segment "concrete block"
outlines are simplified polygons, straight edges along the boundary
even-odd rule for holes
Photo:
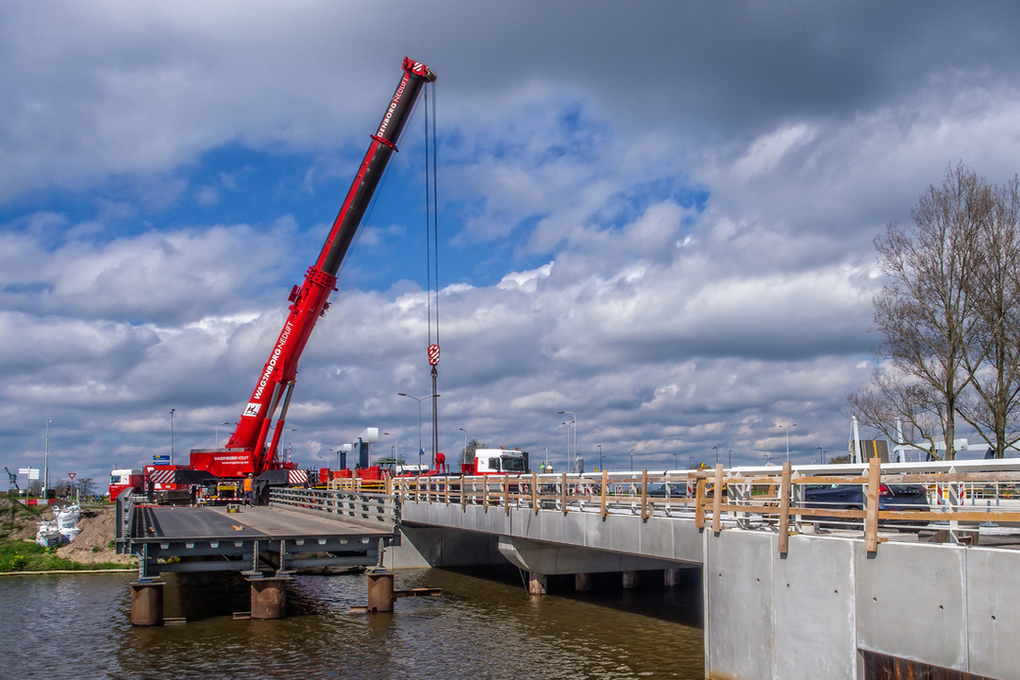
[[[700,530],[695,525],[693,519],[666,520],[673,534],[673,545],[674,551],[671,558],[697,564],[701,563],[703,558],[702,551],[703,542]]]
[[[774,630],[776,678],[856,678],[856,668],[854,574],[854,545],[845,539],[801,536],[791,536],[787,555],[784,559],[776,550],[772,555],[774,576],[773,591],[775,626]]]
[[[1020,646],[1016,643],[1020,634],[1020,608],[1016,607],[1020,599],[1020,555],[1015,550],[971,548],[966,550],[966,566],[968,601],[969,672],[981,676],[1004,678],[1015,675],[1020,667]]]
[[[775,646],[772,555],[777,551],[775,535],[766,533],[727,530],[707,537],[708,553],[703,575],[707,600],[705,604],[706,677],[739,678],[743,680],[770,680],[775,677]]]
[[[635,554],[640,554],[641,542],[642,521],[638,516],[620,515],[611,515],[606,518],[609,531],[610,545],[606,548],[614,551]]]
[[[883,543],[873,557],[868,557],[863,541],[854,540],[857,590],[856,617],[858,647],[869,650],[957,670],[967,670],[967,638],[964,593],[966,578],[965,549],[959,546],[939,545]]]
[[[673,545],[673,534],[668,520],[657,520],[653,518],[641,524],[640,545],[640,552],[651,557],[660,557],[671,558],[675,552]]]

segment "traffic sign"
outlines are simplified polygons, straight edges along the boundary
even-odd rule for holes
[[[68,474],[70,478],[71,479],[73,480],[75,478],[76,474],[76,472],[69,472]]]
[[[29,480],[38,480],[40,470],[37,468],[33,468],[29,467],[27,468],[19,468],[19,474],[26,475]]]

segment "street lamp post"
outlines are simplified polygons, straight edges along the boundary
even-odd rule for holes
[[[599,471],[601,471],[605,468],[603,466],[603,462],[602,445],[601,444],[597,445],[597,446],[599,450]]]
[[[288,431],[296,432],[298,428],[285,428],[281,433],[281,438],[280,451],[285,451],[286,447],[285,440],[287,430]],[[288,452],[287,457],[287,462],[290,462],[290,456]]]
[[[566,450],[565,464],[563,470],[565,472],[569,470],[570,460],[570,446],[571,438],[570,440],[571,421],[567,421],[560,424],[567,426],[566,433]]]
[[[678,453],[674,453],[675,459],[675,467],[678,471],[679,470]]]
[[[715,452],[715,460],[717,466],[718,464],[718,448],[719,447],[716,446],[712,447]]]
[[[693,464],[693,460],[694,456],[689,456],[689,469],[692,469],[692,471],[694,467]]]
[[[633,473],[634,467],[633,462],[634,448],[630,448],[630,469]]]
[[[577,421],[575,412],[562,411],[557,414],[568,414],[572,416],[572,421],[574,429],[574,434],[573,447],[574,453],[576,456],[577,448],[576,440],[577,436]],[[568,430],[568,458],[564,470],[569,469],[570,462],[569,437],[569,427]]]
[[[544,455],[543,462],[545,463],[545,467],[548,468],[548,449],[547,447],[543,447]]]
[[[418,402],[419,410],[419,453],[418,451],[419,458],[419,474],[421,470],[422,456],[424,452],[422,444],[422,415],[421,404],[423,400],[428,398],[432,395],[428,395],[419,398],[405,393],[398,393],[398,395],[416,400]]]
[[[219,448],[219,444],[218,427],[221,425],[230,425],[229,420],[228,422],[224,422],[216,423],[215,425],[215,429],[216,447]]]
[[[732,448],[728,453],[728,468],[732,468]]]
[[[822,457],[822,451],[823,451],[822,447],[819,446],[814,448],[820,452],[819,459],[819,464],[824,464],[824,461]]]
[[[48,486],[48,426],[51,422],[51,418],[47,417],[45,428],[44,466],[43,471],[43,490],[42,498],[48,500],[48,496],[47,492]]]
[[[464,448],[462,454],[462,465],[467,463],[467,434],[466,429],[462,428],[457,428],[464,433]]]
[[[383,435],[388,436],[393,436],[395,441],[394,448],[394,458],[395,464],[399,462],[399,442],[397,434],[387,432],[383,432]]]
[[[175,461],[174,448],[174,420],[175,408],[172,408],[170,412],[171,418],[171,465],[174,465]]]
[[[789,441],[790,429],[796,426],[796,423],[786,426],[779,426],[781,427],[785,427],[786,431],[786,459],[788,463],[790,460],[790,456]]]

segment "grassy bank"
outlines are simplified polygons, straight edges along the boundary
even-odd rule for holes
[[[35,543],[30,543],[20,540],[0,540],[0,573],[26,571],[81,570],[108,569],[123,569],[125,565],[111,562],[97,563],[82,563],[58,556],[55,548],[45,548]]]

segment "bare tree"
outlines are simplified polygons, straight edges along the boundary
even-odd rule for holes
[[[1016,443],[1020,437],[1018,418],[1020,407],[1020,273],[1017,268],[1020,258],[1020,183],[1015,176],[1012,181],[993,190],[992,203],[980,235],[979,251],[981,256],[978,268],[970,282],[971,295],[977,302],[978,331],[964,353],[965,368],[971,377],[971,388],[958,405],[959,414],[973,426],[994,451],[995,458],[1002,458],[1006,449]]]
[[[970,169],[960,165],[948,170],[941,187],[930,186],[912,210],[913,226],[906,229],[893,222],[875,242],[886,281],[875,301],[875,323],[886,337],[879,353],[890,360],[895,372],[903,376],[907,385],[916,385],[914,394],[936,402],[948,460],[954,458],[955,417],[961,395],[970,382],[965,359],[966,349],[980,329],[970,280],[974,277],[979,261],[981,228],[992,203],[991,188]],[[890,412],[903,407],[891,404]],[[924,412],[927,406],[910,407]]]
[[[895,445],[917,445],[921,439],[927,442],[927,451],[937,457],[936,439],[945,429],[944,419],[947,415],[939,396],[928,386],[916,380],[908,383],[902,375],[891,375],[889,371],[879,371],[874,375],[870,385],[849,395],[848,403],[862,425],[878,430]]]

